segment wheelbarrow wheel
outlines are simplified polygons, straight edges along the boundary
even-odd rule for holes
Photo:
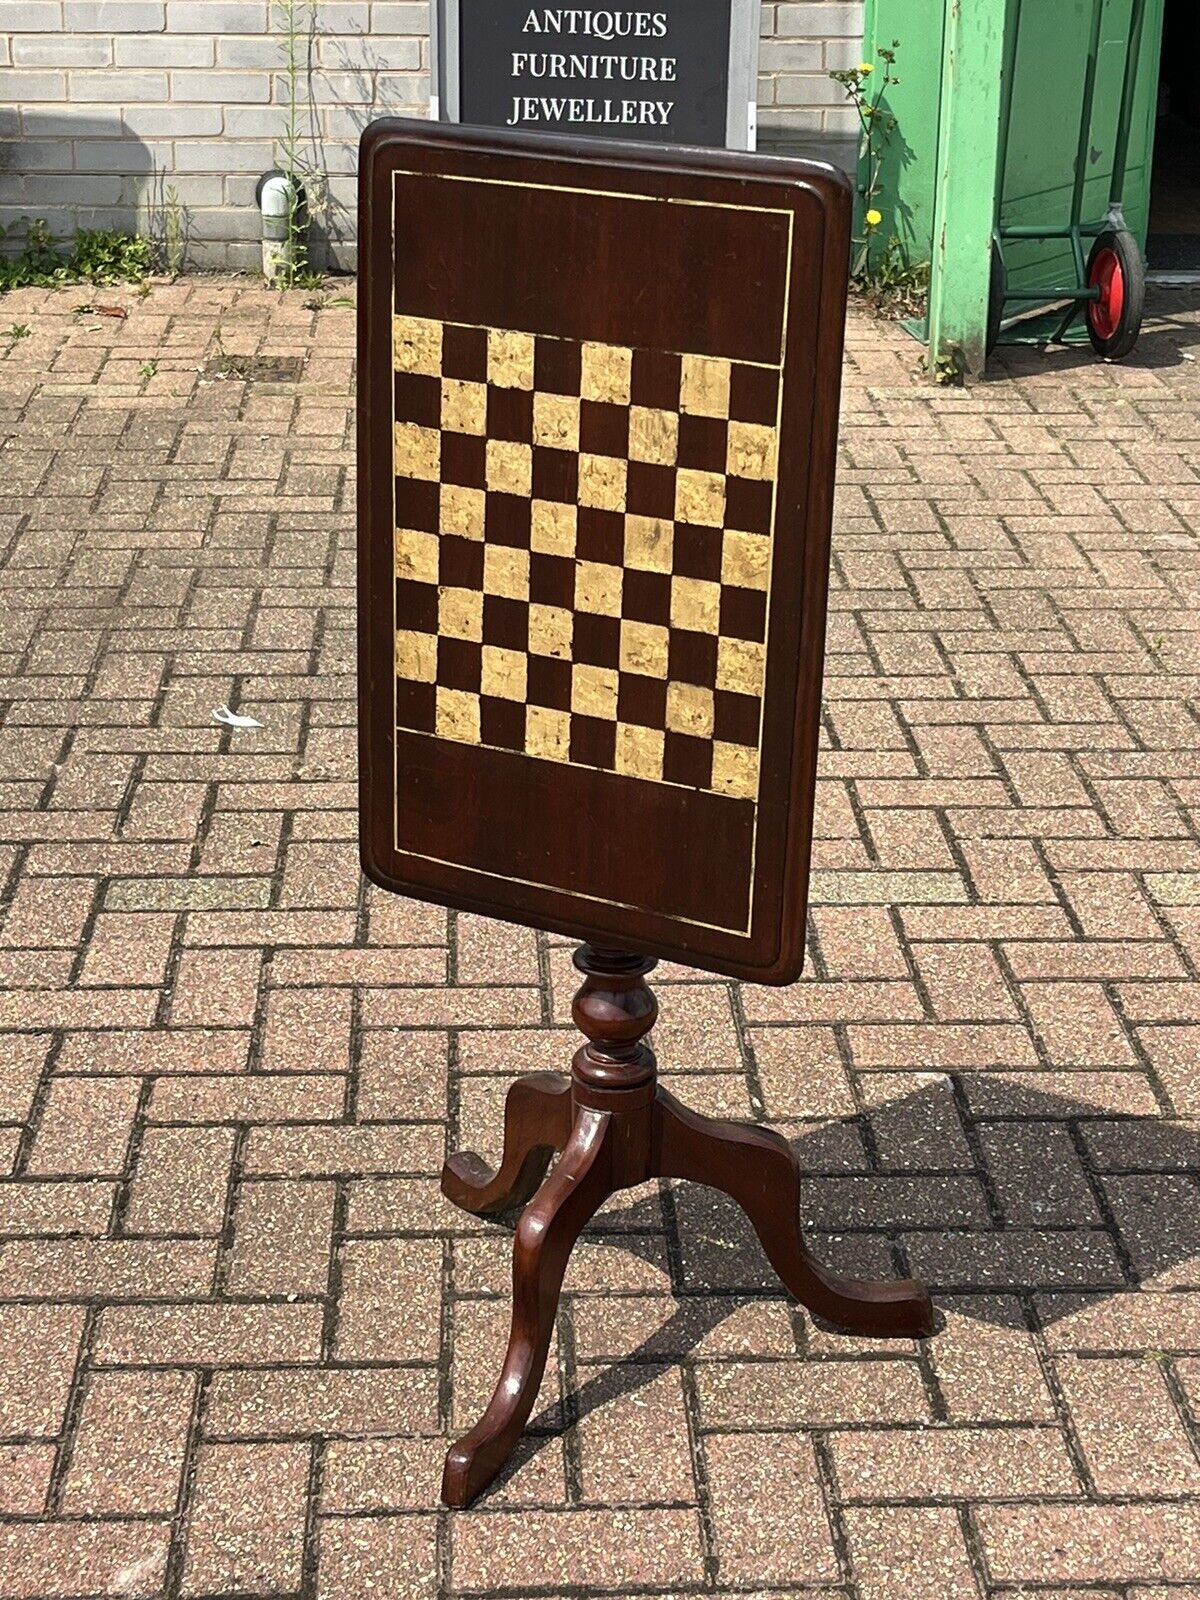
[[[1133,350],[1139,336],[1144,316],[1146,285],[1145,270],[1136,238],[1126,230],[1110,230],[1099,235],[1095,240],[1088,263],[1088,285],[1099,289],[1099,297],[1087,302],[1086,319],[1091,342],[1098,355],[1109,361],[1121,360]]]
[[[1007,271],[1002,252],[998,242],[993,241],[990,262],[990,275],[989,298],[986,335],[986,354],[990,357],[999,343],[1007,294]]]

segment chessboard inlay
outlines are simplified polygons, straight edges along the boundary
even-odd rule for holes
[[[757,797],[781,377],[779,368],[703,355],[649,350],[397,314],[393,321],[397,727],[410,731],[744,799]]]

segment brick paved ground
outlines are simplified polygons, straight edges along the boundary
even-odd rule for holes
[[[782,993],[664,972],[660,1056],[693,1105],[777,1122],[813,1173],[805,1203],[815,1242],[841,1266],[928,1276],[946,1324],[928,1345],[870,1344],[816,1328],[779,1295],[736,1215],[701,1192],[636,1193],[606,1212],[575,1259],[537,1429],[514,1475],[468,1515],[437,1510],[439,1457],[491,1383],[506,1317],[508,1231],[447,1212],[434,1183],[447,1141],[491,1141],[505,1078],[568,1058],[569,952],[558,943],[381,896],[359,882],[353,839],[351,314],[231,282],[192,281],[125,296],[127,321],[73,313],[84,293],[9,295],[0,311],[33,335],[0,340],[5,465],[0,470],[0,882],[0,1127],[12,1176],[0,1185],[0,1594],[293,1595],[332,1600],[470,1594],[650,1593],[949,1600],[1195,1600],[1200,1594],[1200,1044],[1199,695],[1200,302],[1165,298],[1140,366],[1107,370],[1080,356],[1025,357],[972,394],[934,392],[912,378],[913,345],[863,320],[852,328],[809,977]],[[299,383],[217,375],[252,354],[304,358]],[[222,701],[255,712],[263,731],[227,733],[210,721]]]

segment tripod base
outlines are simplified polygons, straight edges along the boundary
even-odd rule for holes
[[[576,999],[575,1017],[591,1041],[575,1057],[571,1077],[539,1073],[514,1082],[506,1101],[504,1153],[496,1172],[469,1152],[450,1157],[443,1170],[442,1190],[453,1203],[475,1214],[494,1214],[528,1202],[516,1229],[511,1334],[498,1385],[479,1423],[447,1453],[441,1496],[450,1507],[467,1507],[503,1469],[528,1420],[544,1373],[562,1283],[571,1249],[587,1222],[613,1193],[655,1178],[691,1179],[726,1192],[745,1210],[782,1284],[809,1310],[840,1326],[862,1334],[919,1337],[932,1333],[932,1306],[926,1290],[914,1280],[874,1283],[844,1278],[817,1263],[804,1246],[799,1219],[799,1169],[788,1143],[770,1130],[703,1117],[690,1111],[657,1084],[653,1054],[639,1040],[652,1024],[657,1010],[643,976],[653,962],[584,946],[575,961],[589,977]],[[556,1152],[562,1155],[549,1178],[544,1176]],[[601,1028],[608,1044],[597,1044]]]

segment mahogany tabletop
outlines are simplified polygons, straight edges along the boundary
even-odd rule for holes
[[[762,982],[790,983],[802,968],[821,682],[850,215],[850,186],[834,169],[798,161],[384,119],[364,133],[360,169],[359,456],[360,811],[363,870],[386,889]]]

